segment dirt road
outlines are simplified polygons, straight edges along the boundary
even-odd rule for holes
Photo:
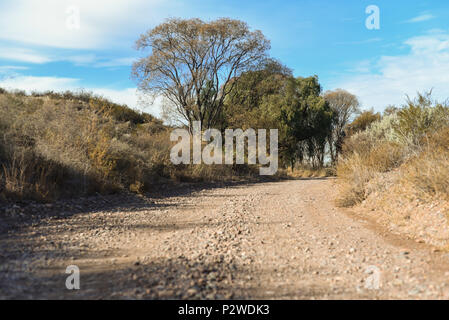
[[[435,251],[426,245],[392,235],[354,211],[338,209],[334,205],[335,187],[333,179],[311,179],[239,185],[198,190],[186,184],[170,195],[160,189],[161,196],[149,199],[132,196],[113,196],[85,199],[76,204],[39,207],[32,221],[27,216],[18,224],[15,217],[23,210],[2,215],[0,243],[0,298],[163,299],[226,299],[230,298],[285,299],[357,299],[398,298],[425,299],[430,298],[449,299],[449,253]],[[65,268],[74,264],[80,268],[80,290],[67,290]],[[41,217],[44,210],[50,211],[49,216]]]

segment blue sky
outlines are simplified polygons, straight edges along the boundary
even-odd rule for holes
[[[146,105],[139,100],[135,90],[136,85],[130,78],[131,62],[141,55],[133,49],[134,42],[140,34],[171,17],[197,17],[207,20],[223,17],[230,17],[246,21],[251,28],[261,30],[271,41],[271,55],[293,69],[295,76],[318,75],[325,90],[343,88],[357,95],[366,109],[372,107],[381,111],[387,104],[400,104],[406,95],[433,88],[436,98],[445,99],[449,97],[449,4],[445,1],[401,1],[359,0],[337,1],[326,0],[304,1],[219,1],[114,0],[67,0],[1,0],[0,5],[0,87],[29,90],[74,90],[82,88],[96,92],[117,101],[159,115],[160,108],[158,100],[154,105]],[[370,5],[376,5],[380,11],[380,30],[368,30],[364,24],[368,16],[364,10]],[[70,20],[79,11],[79,28],[71,27]]]

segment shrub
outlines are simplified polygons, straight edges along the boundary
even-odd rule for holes
[[[396,135],[402,144],[406,145],[419,151],[423,144],[423,139],[429,134],[433,134],[445,126],[449,123],[449,108],[447,107],[432,101],[430,93],[422,94],[419,93],[417,99],[412,100],[408,97],[407,104],[402,109],[398,111],[398,121],[392,125]]]
[[[346,139],[343,149],[343,153],[337,167],[337,174],[341,182],[341,195],[340,204],[349,206],[363,201],[372,190],[367,188],[369,182],[378,175],[399,168],[402,178],[402,183],[410,183],[422,193],[433,195],[438,194],[449,194],[449,172],[448,167],[449,149],[449,108],[432,100],[430,94],[419,94],[415,100],[408,99],[406,104],[402,109],[391,112],[378,121],[374,122],[363,131],[357,133]]]
[[[140,192],[147,183],[157,180],[153,178],[162,170],[165,164],[161,158],[148,156],[159,148],[162,152],[168,150],[170,143],[168,137],[164,142],[166,147],[162,148],[160,144],[152,149],[143,149],[152,143],[138,145],[132,140],[147,134],[146,139],[150,141],[162,130],[160,122],[152,117],[143,115],[125,106],[119,106],[87,93],[33,93],[30,97],[7,92],[0,96],[0,153],[1,167],[0,193],[5,197],[13,199],[30,198],[46,201],[64,195],[88,194],[98,192],[111,192],[126,188]],[[146,125],[140,129],[135,126],[135,121]],[[152,124],[159,125],[157,130],[151,130]],[[59,171],[59,179],[54,179],[55,173]],[[113,111],[121,110],[120,117]]]
[[[383,140],[400,143],[400,140],[394,128],[398,125],[399,118],[397,113],[387,115],[383,116],[382,119],[371,124],[368,130],[366,130],[366,134],[374,141]]]
[[[404,148],[399,144],[393,142],[385,141],[378,143],[374,143],[367,135],[360,134],[354,137],[354,140],[359,140],[358,144],[353,142],[353,148],[349,154],[349,150],[339,162],[337,168],[337,176],[340,178],[343,185],[341,194],[340,205],[345,206],[351,206],[364,200],[368,195],[366,188],[369,181],[379,173],[387,172],[398,167],[403,163],[405,156]],[[362,143],[363,138],[367,138]]]
[[[65,172],[64,168],[58,164],[35,155],[29,150],[23,149],[21,150],[15,150],[8,162],[3,163],[1,168],[1,177],[3,188],[2,192],[6,198],[23,199],[33,199],[39,201],[52,201],[58,192],[58,184],[60,184],[64,176]]]
[[[412,183],[420,192],[433,196],[437,195],[441,197],[448,198],[449,196],[449,128],[444,128],[439,131],[428,138],[426,147],[425,147],[423,152],[404,167],[403,183]]]
[[[349,125],[348,126],[347,131],[349,135],[352,135],[356,133],[361,132],[365,130],[373,123],[380,120],[382,116],[378,113],[374,113],[374,111],[372,110],[362,112],[356,119],[355,117],[354,121]]]
[[[246,165],[236,166],[218,165],[214,166],[200,165],[174,166],[170,160],[170,151],[172,144],[169,139],[170,131],[161,121],[148,114],[142,113],[85,92],[74,93],[70,92],[58,93],[51,92],[41,93],[35,92],[28,96],[11,92],[6,92],[0,95],[0,198],[13,200],[22,199],[33,199],[41,201],[50,201],[58,197],[97,193],[107,193],[127,190],[140,193],[151,189],[154,184],[170,179],[176,181],[182,180],[195,181],[232,180],[236,175],[245,176],[252,175],[254,170]]]
[[[346,158],[338,163],[337,170],[337,175],[340,180],[340,194],[337,200],[338,205],[346,207],[352,206],[364,200],[366,196],[365,191],[366,184],[374,177],[375,171],[371,167],[364,165],[359,154],[355,153],[350,157]]]

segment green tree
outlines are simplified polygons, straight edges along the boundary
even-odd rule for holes
[[[292,76],[291,71],[280,63],[272,59],[268,59],[263,61],[257,70],[245,72],[241,75],[233,89],[226,99],[224,109],[224,126],[235,128],[268,128],[272,123],[267,123],[269,116],[262,114],[260,109],[264,100],[271,96],[280,94],[288,78]]]
[[[290,136],[289,140],[288,154],[292,165],[297,161],[302,161],[307,160],[315,167],[320,167],[324,165],[326,141],[331,133],[332,125],[332,120],[334,115],[329,105],[321,95],[322,89],[317,76],[303,78],[298,78],[290,81],[286,95],[287,101],[283,108],[285,124],[287,128],[287,135]]]
[[[326,101],[321,95],[322,89],[316,76],[304,78],[294,78],[290,70],[277,61],[267,60],[259,70],[243,73],[234,88],[225,101],[224,112],[225,123],[227,127],[242,128],[251,128],[278,129],[280,164],[284,166],[293,166],[297,162],[308,161],[314,166],[318,167],[324,164],[326,149],[326,143],[332,127],[333,112]]]
[[[261,113],[268,117],[266,124],[270,124],[279,129],[279,149],[281,157],[281,164],[294,166],[295,162],[309,161],[315,167],[323,166],[324,162],[326,140],[331,131],[333,113],[328,104],[321,95],[322,90],[317,76],[303,78],[288,78],[281,92],[275,95],[268,96],[261,105]]]

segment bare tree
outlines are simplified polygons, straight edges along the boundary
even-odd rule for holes
[[[139,84],[139,89],[152,96],[163,96],[192,128],[192,121],[201,121],[204,127],[208,128],[216,124],[221,114],[224,99],[232,89],[241,73],[250,70],[266,58],[266,54],[270,47],[270,43],[259,30],[250,31],[248,25],[241,21],[224,18],[209,22],[204,22],[199,19],[170,19],[142,35],[136,44],[138,50],[152,49],[150,54],[134,63],[133,68],[133,75]]]
[[[334,115],[333,128],[332,133],[329,137],[329,146],[331,159],[332,163],[335,163],[341,150],[342,145],[345,135],[345,129],[349,122],[351,116],[359,112],[360,104],[356,96],[342,89],[338,89],[326,92],[324,96],[325,99],[328,103],[333,111]]]

